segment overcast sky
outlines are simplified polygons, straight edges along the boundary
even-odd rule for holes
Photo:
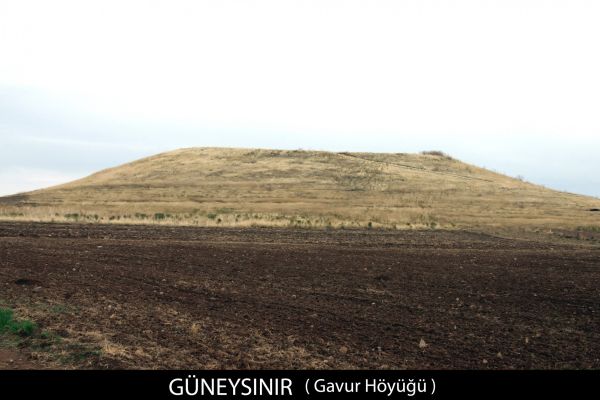
[[[600,196],[600,2],[591,0],[412,1],[344,0],[291,1],[279,0],[60,1],[0,0],[0,195],[44,187],[81,177],[97,170],[170,149],[197,146],[259,147],[297,149],[408,152],[439,149],[468,162],[561,190]]]

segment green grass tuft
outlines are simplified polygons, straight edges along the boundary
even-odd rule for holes
[[[4,309],[0,309],[0,333],[4,333],[8,332],[16,335],[23,336],[31,336],[37,330],[37,325],[33,322],[29,320],[15,320],[13,311],[9,309]]]
[[[13,311],[9,309],[0,308],[0,332],[2,332],[7,329],[8,326],[13,319]]]

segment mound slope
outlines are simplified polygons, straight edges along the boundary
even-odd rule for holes
[[[443,154],[339,153],[317,151],[207,148],[190,148],[163,153],[99,172],[80,180],[52,188],[0,198],[0,217],[5,219],[98,221],[241,226],[254,224],[277,226],[363,226],[399,228],[463,228],[486,227],[569,228],[600,223],[600,217],[589,210],[600,207],[598,199],[551,190],[458,161]]]

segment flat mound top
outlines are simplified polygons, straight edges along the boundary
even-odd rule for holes
[[[416,154],[378,153],[338,153],[317,151],[215,148],[188,148],[160,154],[96,173],[86,178],[55,187],[0,199],[0,216],[20,219],[98,221],[243,226],[250,225],[291,226],[361,226],[401,228],[544,227],[575,227],[599,222],[600,218],[588,210],[600,207],[600,200],[551,190],[461,162],[439,152]]]

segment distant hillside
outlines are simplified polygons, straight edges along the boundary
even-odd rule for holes
[[[193,148],[168,152],[102,171],[72,183],[18,195],[0,198],[0,218],[51,221],[159,223],[236,226],[259,225],[338,227],[367,226],[403,229],[410,228],[487,228],[520,227],[531,229],[559,227],[566,228],[600,224],[600,215],[589,210],[600,207],[600,200],[551,190],[466,164],[437,152],[426,154],[346,153],[249,149]]]

